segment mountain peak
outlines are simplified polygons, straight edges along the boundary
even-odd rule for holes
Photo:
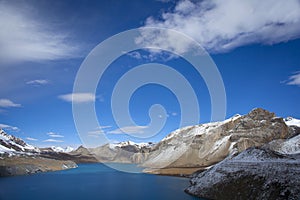
[[[39,149],[33,146],[28,144],[21,139],[12,135],[7,134],[4,130],[0,129],[0,153],[7,153],[11,154],[15,153],[34,152],[39,152]]]
[[[269,111],[262,108],[256,108],[252,110],[246,115],[255,120],[262,120],[271,119],[277,116],[274,114],[276,113],[270,112]]]

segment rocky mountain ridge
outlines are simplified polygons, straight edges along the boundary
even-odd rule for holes
[[[61,160],[50,157],[44,156],[43,157],[44,153],[49,154],[59,151],[60,149],[56,147],[41,149],[28,144],[21,139],[12,135],[7,134],[5,131],[0,129],[0,176],[9,176],[18,175],[31,174],[41,172],[54,171],[59,170],[63,170],[77,167],[76,163],[68,159],[61,159]]]
[[[7,134],[4,130],[0,129],[0,154],[7,153],[7,154],[18,153],[25,153],[23,152],[32,153],[37,153],[41,151],[38,148],[28,144],[21,139],[16,137],[12,135]]]
[[[262,146],[274,140],[280,139],[284,140],[300,132],[296,127],[286,125],[285,120],[282,118],[274,116],[275,114],[260,108],[256,108],[244,116],[238,115],[221,122],[216,122],[187,127],[174,131],[155,146],[145,162],[141,165],[148,168],[144,171],[151,173],[166,174],[176,174],[181,168],[183,172],[188,168],[195,170],[193,171],[203,170],[221,161],[230,155],[237,154],[251,147],[257,147]]]

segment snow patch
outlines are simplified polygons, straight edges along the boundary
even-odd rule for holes
[[[75,149],[69,146],[64,148],[55,146],[51,146],[53,147],[50,147],[53,151],[63,153],[68,153],[74,150]]]
[[[288,117],[284,119],[285,123],[289,126],[296,126],[300,127],[300,120],[298,119],[296,119],[292,117]]]
[[[300,153],[300,135],[298,135],[294,137],[289,139],[282,143],[280,149],[277,151],[284,154],[296,154]]]

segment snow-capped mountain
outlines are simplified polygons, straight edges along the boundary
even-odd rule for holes
[[[7,134],[4,130],[0,129],[0,154],[3,153],[7,153],[11,154],[18,153],[26,153],[24,152],[31,153],[36,153],[41,151],[37,148],[33,146],[28,144],[21,139],[16,137],[12,135]]]
[[[111,143],[109,144],[110,148],[114,148],[118,147],[120,148],[130,146],[135,146],[140,149],[141,148],[151,148],[154,144],[150,142],[146,143],[137,143],[130,141],[126,141],[122,142],[116,143]]]
[[[188,168],[186,167],[203,168],[208,167],[222,160],[229,155],[238,153],[250,147],[257,146],[261,146],[273,140],[280,139],[284,139],[290,137],[293,130],[288,127],[282,118],[276,117],[275,114],[263,109],[257,108],[245,115],[236,115],[224,121],[210,123],[191,126],[176,130],[166,137],[154,147],[147,159],[142,165],[153,169],[172,168]]]
[[[300,127],[300,120],[298,119],[296,119],[292,117],[288,117],[284,119],[285,123],[289,126],[296,126]]]
[[[49,147],[54,151],[57,152],[68,153],[74,150],[75,149],[69,146],[68,146],[64,148],[55,146],[51,146],[53,147]]]

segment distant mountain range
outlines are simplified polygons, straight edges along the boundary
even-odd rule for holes
[[[45,152],[54,152],[67,153],[71,152],[75,149],[73,148],[69,146],[68,146],[64,148],[56,146],[50,146],[52,147],[44,148],[40,148],[40,151]]]
[[[71,167],[77,167],[75,163],[88,162],[105,162],[136,163],[146,168],[144,172],[156,174],[175,175],[190,175],[195,172],[193,176],[192,186],[187,189],[188,193],[201,197],[216,199],[220,198],[217,193],[219,191],[212,189],[214,185],[207,184],[203,188],[203,183],[213,176],[211,175],[223,169],[226,174],[225,178],[231,174],[231,168],[226,166],[234,166],[232,169],[236,170],[229,179],[214,177],[215,184],[219,184],[221,188],[229,182],[242,181],[240,172],[245,171],[250,181],[257,176],[263,176],[263,185],[272,188],[279,184],[289,180],[279,173],[285,173],[287,178],[296,177],[300,177],[300,120],[290,117],[284,119],[276,116],[275,114],[261,108],[257,108],[244,115],[236,115],[226,120],[219,122],[214,122],[181,128],[171,133],[157,144],[147,143],[142,143],[138,144],[128,141],[115,144],[108,144],[94,148],[88,148],[81,146],[74,150],[70,148],[63,149],[59,147],[39,148],[27,144],[22,140],[13,136],[9,135],[2,130],[0,132],[0,175],[14,175],[14,171],[10,170],[15,161],[7,162],[8,159],[13,160],[20,160],[20,158],[26,158],[27,165],[24,165],[27,173],[35,173],[37,169],[29,171],[26,167],[31,158],[46,159],[68,167],[61,167],[57,169],[63,169]],[[280,191],[290,187],[294,187],[288,191],[293,195],[299,191],[293,188],[296,186],[300,188],[300,181],[292,179],[295,186],[288,185],[283,185]],[[271,174],[267,171],[276,171],[279,175],[280,179],[274,181]],[[253,185],[242,194],[248,196],[248,190],[262,186],[259,184]],[[250,167],[257,166],[263,166],[256,171],[246,172]],[[271,194],[267,192],[262,194],[261,198],[269,198]],[[272,165],[267,163],[279,163],[278,166],[285,166],[284,170],[281,168],[276,168],[276,164]],[[275,186],[265,185],[265,181],[272,182]],[[69,160],[68,165],[60,163]],[[228,194],[230,199],[234,199],[229,192]]]
[[[77,163],[84,162],[108,162],[139,163],[148,168],[145,171],[152,173],[167,174],[181,174],[179,171],[189,174],[200,169],[204,169],[224,159],[229,155],[238,153],[252,146],[261,146],[274,140],[278,140],[288,138],[298,133],[300,128],[300,120],[290,117],[284,119],[275,116],[275,114],[262,109],[255,109],[245,116],[237,115],[224,121],[197,125],[181,128],[171,133],[157,144],[149,143],[136,143],[129,141],[111,144],[107,144],[96,148],[88,148],[81,146],[76,149],[69,147],[64,148],[54,146],[46,148],[39,148],[28,144],[21,139],[8,134],[0,129],[0,154],[17,155],[24,154],[29,155],[33,155],[61,160],[72,160]],[[273,148],[285,153],[295,152],[299,151],[299,146],[296,145],[300,138],[296,137],[289,141],[279,141],[273,142]]]

